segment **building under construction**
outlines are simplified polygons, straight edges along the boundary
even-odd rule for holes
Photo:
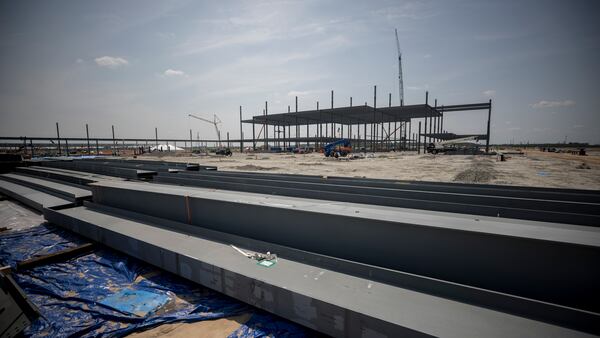
[[[288,106],[288,113],[269,114],[267,101],[262,115],[254,116],[250,119],[243,120],[240,106],[240,131],[243,136],[243,123],[252,124],[252,149],[268,150],[272,147],[317,149],[330,142],[343,138],[350,139],[354,148],[369,151],[411,150],[420,152],[422,147],[431,142],[466,136],[446,132],[444,128],[444,113],[475,110],[485,110],[488,114],[486,133],[479,135],[470,135],[486,141],[486,152],[489,151],[490,122],[492,102],[452,105],[438,105],[436,99],[433,106],[429,104],[428,93],[423,104],[392,106],[390,93],[387,107],[378,107],[376,100],[377,95],[375,86],[373,105],[353,105],[350,97],[350,107],[334,107],[333,100],[334,91],[331,92],[331,108],[320,108],[318,102],[315,110],[298,111],[298,100],[297,96],[294,113]],[[243,150],[246,139],[242,138],[240,146]]]
[[[192,129],[189,130],[189,138],[160,138],[158,126],[154,131],[155,138],[125,138],[115,134],[115,126],[112,126],[112,138],[91,137],[88,125],[85,126],[85,137],[61,137],[58,123],[56,123],[56,137],[38,137],[34,136],[0,137],[0,148],[10,152],[21,152],[32,157],[39,156],[78,154],[119,154],[127,150],[145,149],[141,152],[162,147],[169,151],[183,145],[182,150],[193,151],[197,149],[218,148],[225,146],[233,149],[237,143],[242,153],[248,147],[255,151],[319,151],[325,144],[344,138],[349,139],[353,148],[359,151],[423,151],[432,142],[463,138],[469,136],[479,140],[486,140],[485,151],[489,153],[490,126],[492,101],[468,104],[440,105],[435,99],[432,106],[426,91],[424,103],[407,105],[392,106],[392,94],[388,95],[387,106],[377,106],[377,91],[375,85],[374,90],[373,104],[353,105],[351,96],[349,107],[334,107],[334,92],[331,90],[331,103],[329,108],[322,108],[317,100],[315,110],[298,111],[298,97],[296,97],[294,112],[289,105],[287,113],[269,114],[267,101],[261,115],[257,115],[244,120],[241,105],[239,110],[240,126],[240,138],[230,139],[228,131],[225,139],[221,139],[221,132],[217,125],[222,122],[215,116],[213,121],[193,116],[216,126],[217,138],[193,138]],[[444,127],[445,114],[474,110],[487,112],[487,124],[484,128],[486,133],[478,134],[460,135],[447,131]],[[244,129],[244,124],[250,125],[251,130]]]

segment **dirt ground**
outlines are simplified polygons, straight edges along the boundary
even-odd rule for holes
[[[149,330],[138,332],[128,335],[128,337],[143,338],[165,337],[174,338],[200,337],[209,338],[226,337],[236,330],[251,317],[249,313],[235,317],[226,318],[190,323],[182,323],[164,324]]]
[[[213,155],[201,156],[177,155],[165,154],[161,156],[144,156],[140,158],[216,165],[221,171],[243,171],[353,177],[380,178],[406,180],[477,183],[600,190],[600,150],[588,151],[588,156],[581,156],[564,153],[550,153],[527,149],[523,154],[507,154],[507,161],[498,161],[497,156],[473,155],[445,155],[417,154],[413,152],[400,152],[378,153],[356,160],[326,158],[320,153],[303,154],[269,153],[244,154],[234,153],[232,157],[222,157]]]

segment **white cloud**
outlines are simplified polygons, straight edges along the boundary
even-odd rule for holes
[[[487,90],[483,92],[483,95],[486,96],[490,97],[495,95],[496,93],[496,91],[494,90]]]
[[[433,56],[430,54],[427,54],[423,55],[423,58],[430,58]]]
[[[168,69],[164,72],[164,74],[165,76],[170,77],[187,77],[188,75],[184,72],[180,70]]]
[[[78,64],[80,64],[84,63],[84,60],[80,58],[79,58],[74,61]]]
[[[300,96],[305,96],[311,93],[309,92],[311,91],[289,91],[287,95],[291,97]]]
[[[126,59],[120,57],[102,56],[104,57],[99,57],[95,59],[96,64],[101,67],[105,67],[113,69],[126,65],[130,64],[129,63]]]
[[[543,100],[536,103],[529,105],[532,107],[537,109],[541,108],[562,107],[574,106],[575,105],[575,101],[571,100],[557,101],[549,101]]]
[[[576,124],[577,125],[573,125],[573,128],[577,129],[582,128],[584,128],[584,125]]]

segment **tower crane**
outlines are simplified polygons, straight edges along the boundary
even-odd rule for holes
[[[214,125],[217,135],[219,148],[223,147],[222,146],[221,141],[220,130],[218,126],[222,122],[215,113],[213,116],[213,120],[206,119],[192,114],[188,114],[189,117],[192,117],[199,120],[207,122]]]
[[[398,64],[399,76],[398,74],[399,82],[399,99],[402,105],[403,99],[403,93],[404,95],[403,88],[403,77],[402,70],[401,53],[398,35],[397,29],[395,29],[395,34],[397,46],[398,56]]]

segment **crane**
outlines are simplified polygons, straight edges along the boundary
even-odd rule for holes
[[[213,120],[206,119],[192,114],[188,114],[189,117],[192,117],[199,120],[207,122],[214,125],[217,135],[219,147],[220,149],[222,146],[221,141],[220,130],[218,126],[218,124],[222,123],[222,122],[215,113],[213,116]]]
[[[401,53],[398,35],[397,29],[395,29],[395,34],[397,47],[398,55],[398,64],[399,76],[398,74],[399,82],[399,99],[402,105],[403,101],[403,77],[402,70]]]

